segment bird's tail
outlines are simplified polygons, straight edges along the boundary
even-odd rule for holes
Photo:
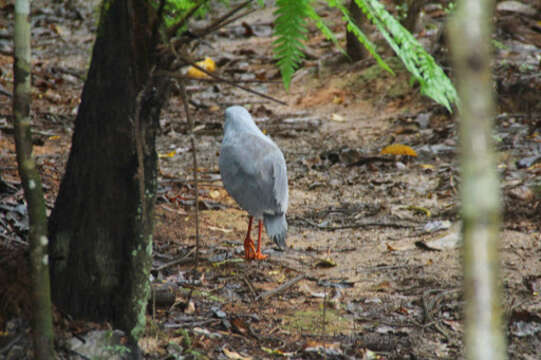
[[[285,214],[272,215],[264,214],[263,219],[265,227],[267,234],[275,243],[281,250],[284,250],[286,246],[286,235],[288,226],[286,221]]]

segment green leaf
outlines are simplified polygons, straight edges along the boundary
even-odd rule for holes
[[[437,64],[433,58],[419,43],[408,30],[403,27],[392,15],[388,13],[380,2],[376,0],[354,0],[370,21],[374,24],[397,55],[402,61],[407,69],[419,83],[421,93],[431,98],[438,103],[444,106],[451,112],[451,104],[457,103],[457,93],[451,81]]]
[[[309,0],[277,0],[275,5],[279,8],[274,13],[276,17],[274,31],[277,38],[274,42],[274,52],[278,67],[280,70],[285,88],[288,89],[291,81],[292,75],[299,66],[304,56],[302,49],[304,48],[303,42],[306,38],[306,22],[309,15],[309,11],[310,7]]]
[[[345,50],[341,47],[335,35],[329,27],[325,23],[317,13],[313,6],[308,6],[308,14],[309,18],[313,20],[316,26],[327,39],[333,42],[336,47],[343,53],[346,54]]]

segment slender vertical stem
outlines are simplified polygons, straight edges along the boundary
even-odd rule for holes
[[[501,205],[499,181],[496,169],[496,159],[492,142],[493,109],[492,82],[490,59],[492,26],[491,21],[495,0],[460,0],[457,5],[457,12],[450,23],[451,47],[456,68],[458,91],[461,102],[459,117],[460,129],[461,156],[460,161],[462,177],[461,192],[464,243],[463,253],[465,304],[465,357],[472,360],[483,359],[502,360],[506,358],[505,339],[503,334],[500,298],[501,294],[498,272],[500,264],[498,255]]]
[[[13,108],[16,149],[19,174],[27,203],[29,222],[29,236],[32,279],[32,301],[33,305],[32,318],[32,324],[34,347],[34,357],[39,360],[54,359],[54,350],[50,290],[47,227],[47,219],[40,175],[32,154],[31,121],[30,113],[31,97],[31,38],[29,17],[30,9],[30,0],[16,0],[15,5],[14,50],[14,85]]]
[[[179,83],[182,98],[187,121],[190,129],[190,140],[192,149],[193,171],[194,176],[195,196],[195,215],[196,237],[196,249],[195,254],[194,269],[197,269],[199,261],[200,238],[199,229],[199,193],[198,176],[197,153],[196,145],[195,141],[194,124],[189,111],[187,94],[185,89],[185,85],[182,79]]]

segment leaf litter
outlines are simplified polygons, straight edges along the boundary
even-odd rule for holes
[[[203,356],[210,358],[349,358],[353,359],[454,358],[462,356],[461,268],[457,226],[459,217],[456,123],[447,113],[406,86],[409,75],[392,62],[397,78],[368,76],[369,64],[348,64],[337,50],[330,50],[325,41],[310,41],[307,48],[314,57],[305,61],[287,93],[278,85],[271,50],[271,9],[267,8],[229,25],[212,37],[213,48],[204,46],[197,50],[197,59],[212,58],[216,73],[228,78],[266,80],[249,84],[251,88],[289,102],[283,107],[221,83],[192,82],[189,86],[198,141],[202,248],[201,261],[196,273],[191,272],[194,241],[194,192],[188,134],[180,99],[174,94],[161,119],[159,197],[156,214],[153,272],[154,301],[149,304],[147,335],[140,341],[147,358]],[[539,339],[539,226],[539,197],[535,191],[539,145],[539,82],[519,60],[528,65],[539,44],[535,33],[527,32],[527,39],[504,39],[496,55],[495,78],[499,85],[500,113],[495,120],[503,188],[504,220],[501,251],[505,309],[510,315],[510,358],[538,357],[541,346]],[[223,110],[234,103],[248,106],[259,126],[281,146],[288,165],[290,193],[288,248],[284,253],[269,248],[269,260],[255,264],[241,260],[245,216],[223,190],[217,167]],[[36,23],[34,63],[36,90],[33,101],[35,148],[50,211],[53,205],[67,157],[74,119],[91,49],[92,9],[86,5],[78,8],[85,16],[49,3],[39,12],[40,22]],[[0,286],[11,298],[0,301],[2,331],[21,332],[25,325],[14,320],[28,315],[28,296],[21,296],[29,278],[21,259],[26,248],[24,200],[17,174],[9,116],[10,98],[0,94],[0,165],[3,169],[0,204]],[[527,11],[507,5],[499,9],[498,22],[507,33],[519,27],[535,28]],[[324,8],[333,29],[341,31],[340,17]],[[10,58],[0,53],[0,67],[5,75],[11,72]],[[0,77],[0,86],[10,91],[12,78]],[[388,151],[391,155],[378,154],[391,144],[409,144]],[[94,332],[94,325],[82,324],[81,334]],[[505,18],[505,12],[520,14]],[[65,47],[52,46],[62,40]]]

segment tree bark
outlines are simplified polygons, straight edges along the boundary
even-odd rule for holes
[[[30,10],[30,0],[17,0],[15,4],[15,16],[14,39],[15,51],[14,68],[14,86],[13,107],[15,138],[18,168],[27,204],[29,219],[29,234],[32,286],[32,333],[34,345],[34,355],[36,359],[54,359],[54,351],[49,270],[49,260],[47,252],[47,219],[40,175],[32,154],[31,121],[30,113],[31,95],[31,40],[29,16]]]
[[[144,330],[146,305],[150,291],[148,279],[151,265],[153,215],[157,178],[157,159],[155,141],[160,111],[168,96],[168,80],[151,75],[156,64],[155,47],[157,41],[155,12],[145,0],[112,0],[103,2],[98,32],[93,51],[92,60],[77,117],[67,167],[49,223],[51,242],[53,299],[60,308],[78,318],[113,321],[114,326],[124,330],[132,340],[136,340]]]
[[[346,29],[346,51],[351,60],[356,61],[363,59],[368,57],[368,52],[365,48],[360,42],[354,34]],[[365,22],[363,19],[361,10],[356,3],[355,0],[350,0],[348,10],[351,18],[354,23],[365,33]]]
[[[417,21],[424,6],[427,0],[408,0],[407,2],[408,6],[408,10],[407,15],[403,22],[403,26],[413,34],[415,32],[415,28]]]
[[[500,192],[494,152],[492,142],[493,105],[490,60],[491,38],[491,20],[494,4],[494,0],[460,0],[457,6],[457,12],[452,21],[450,30],[452,51],[457,73],[458,93],[461,101],[460,124],[462,187],[461,192],[464,245],[464,255],[465,325],[465,351],[467,359],[485,359],[502,360],[506,358],[505,343],[503,332],[500,300],[501,291],[498,279],[499,260]]]

